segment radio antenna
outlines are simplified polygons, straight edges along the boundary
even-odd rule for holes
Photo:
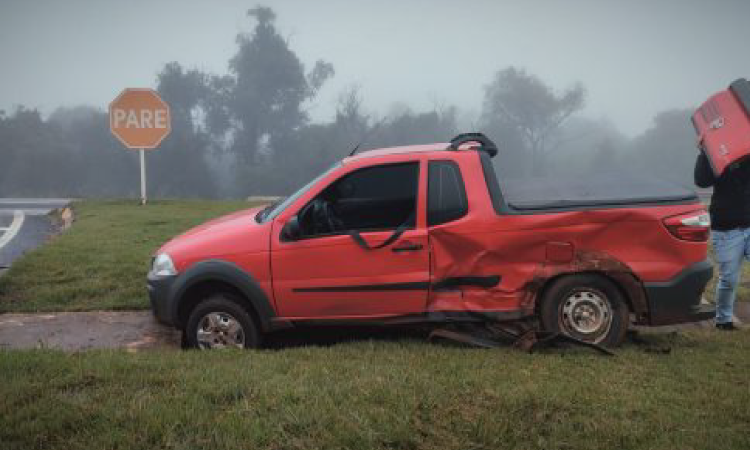
[[[373,127],[367,132],[366,132],[364,136],[360,141],[353,149],[348,156],[349,157],[353,156],[361,146],[364,143],[379,129],[386,120],[388,116],[385,116]]]

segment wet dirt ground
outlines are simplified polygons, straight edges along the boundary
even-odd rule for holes
[[[121,348],[133,351],[153,349],[179,349],[181,345],[181,332],[157,323],[150,311],[103,311],[95,312],[24,314],[0,314],[0,349],[52,348],[70,351],[103,348]],[[348,340],[369,339],[395,339],[412,338],[421,339],[426,337],[425,331],[418,328],[328,327],[324,329],[299,329],[272,334],[267,341],[268,347],[277,348],[305,345],[327,345]],[[636,329],[651,332],[673,332],[689,329],[713,327],[713,320],[698,323],[654,328],[640,327]],[[736,306],[737,318],[740,323],[750,324],[750,302],[739,302]]]
[[[0,349],[22,349],[49,348],[71,351],[94,349],[113,349],[118,348],[133,351],[156,349],[180,349],[182,344],[180,332],[157,322],[150,311],[101,311],[97,312],[83,312],[24,314],[9,313],[0,315]],[[311,345],[325,346],[353,340],[378,340],[425,339],[428,332],[418,327],[407,327],[338,326],[334,327],[301,327],[265,335],[264,347],[277,349]]]
[[[150,311],[106,311],[96,312],[29,314],[0,314],[0,348],[52,348],[66,350],[81,350],[97,348],[121,348],[137,350],[155,348],[179,348],[181,340],[179,332],[157,323]]]

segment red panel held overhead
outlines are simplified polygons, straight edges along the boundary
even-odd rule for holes
[[[699,145],[706,154],[716,176],[720,176],[730,165],[741,160],[750,154],[750,82],[744,79],[739,79],[731,84],[729,88],[712,96],[697,110],[692,117],[693,124],[698,134]]]

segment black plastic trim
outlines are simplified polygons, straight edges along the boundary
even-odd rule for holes
[[[508,206],[519,211],[547,211],[568,210],[592,208],[633,206],[636,205],[661,205],[677,203],[678,204],[689,201],[697,201],[699,197],[695,194],[678,197],[660,199],[640,199],[636,198],[611,201],[600,200],[596,201],[584,202],[567,201],[563,200],[553,203],[533,204],[535,203],[520,204],[509,202]]]
[[[644,283],[644,289],[647,297],[649,308],[649,325],[656,326],[700,321],[710,319],[714,314],[714,309],[709,305],[701,304],[701,298],[706,286],[713,277],[713,266],[709,260],[704,260],[687,267],[672,279],[666,282],[656,282]]]
[[[470,142],[475,142],[480,144],[479,150],[485,152],[491,157],[497,156],[498,149],[495,143],[482,133],[476,132],[471,132],[469,133],[463,133],[456,136],[451,140],[448,150],[452,150],[457,151],[461,145]]]
[[[735,96],[738,100],[747,115],[750,116],[750,81],[742,78],[736,80],[731,84],[729,89]]]
[[[267,332],[274,327],[273,319],[276,317],[276,313],[270,301],[256,280],[241,268],[231,262],[216,259],[196,263],[178,276],[167,279],[161,279],[150,274],[148,278],[149,292],[154,313],[161,322],[181,328],[185,325],[179,321],[179,307],[184,298],[184,294],[192,287],[201,282],[212,281],[217,281],[229,284],[241,292],[257,315],[262,329]]]
[[[382,284],[360,285],[316,287],[293,288],[292,291],[301,293],[306,292],[366,292],[389,291],[420,290],[429,290],[430,282],[423,282],[386,283]]]
[[[491,161],[489,157],[481,154],[478,154],[480,162],[488,191],[493,207],[497,215],[502,215],[503,209],[504,201],[497,176]]]
[[[433,284],[432,288],[433,290],[448,289],[461,286],[474,286],[488,289],[497,286],[500,282],[502,277],[499,275],[494,275],[490,276],[474,276],[452,277]]]
[[[157,320],[162,323],[167,325],[174,326],[174,320],[170,312],[171,292],[176,276],[158,277],[149,272],[147,279],[147,287],[152,311]]]
[[[432,284],[428,281],[416,282],[389,283],[362,285],[293,288],[292,292],[367,292],[390,291],[421,290],[426,290],[431,289],[435,290],[451,288],[462,286],[474,286],[486,288],[490,288],[496,286],[501,280],[501,275],[493,275],[491,276],[472,276],[454,277],[448,278]]]

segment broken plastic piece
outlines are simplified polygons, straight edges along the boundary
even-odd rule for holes
[[[432,331],[428,337],[428,341],[432,342],[443,339],[481,348],[497,348],[508,342],[514,347],[531,353],[545,347],[553,346],[558,343],[570,343],[589,348],[608,356],[614,356],[614,353],[599,345],[581,340],[564,334],[553,332],[547,332],[528,327],[524,322],[496,324],[490,326],[473,328],[466,332],[447,329],[443,328]]]

